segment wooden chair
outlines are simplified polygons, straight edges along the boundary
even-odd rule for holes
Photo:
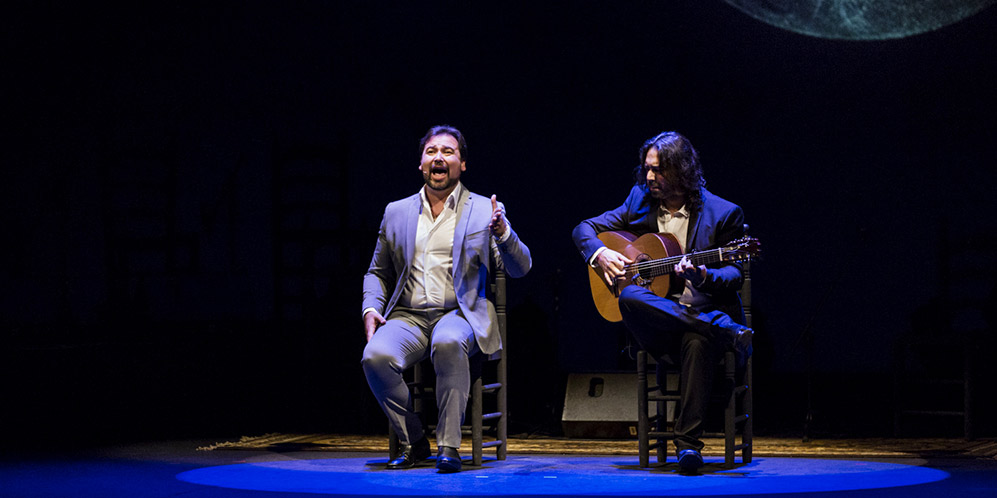
[[[481,466],[483,459],[483,450],[495,448],[497,460],[505,460],[507,452],[507,386],[506,355],[507,349],[506,275],[502,269],[494,269],[491,285],[491,299],[495,307],[498,326],[503,347],[497,352],[490,355],[477,354],[472,357],[470,364],[472,381],[468,406],[469,415],[465,415],[465,421],[470,423],[462,426],[462,434],[472,436],[472,465]],[[427,360],[412,367],[406,374],[409,379],[408,385],[412,395],[413,409],[422,417],[425,424],[427,406],[424,401],[435,402],[435,379],[431,374],[433,365]],[[401,448],[397,435],[389,423],[389,459],[400,456]],[[494,401],[489,407],[494,406],[495,411],[486,413],[484,398],[486,394],[494,395]],[[495,438],[487,441],[484,435],[486,424],[494,428]],[[428,425],[427,438],[435,431],[436,425]],[[485,377],[490,380],[486,384]]]
[[[750,463],[752,459],[753,422],[752,415],[752,357],[748,358],[742,371],[738,371],[735,352],[728,349],[719,363],[723,367],[722,387],[711,395],[711,402],[718,401],[725,403],[723,432],[705,432],[704,437],[722,437],[725,441],[725,457],[724,466],[730,468],[735,465],[736,452],[741,451],[742,464]],[[642,350],[637,353],[638,403],[638,443],[640,468],[649,467],[650,450],[657,450],[657,463],[666,462],[668,441],[675,439],[673,420],[669,415],[680,400],[677,383],[668,382],[663,386],[656,385],[648,386],[648,353]],[[740,293],[748,327],[752,327],[750,281],[750,262],[743,265],[744,283]],[[655,415],[649,415],[649,403],[655,403]],[[740,424],[741,443],[737,443],[737,429]],[[678,375],[677,369],[671,369],[671,375]]]
[[[894,437],[929,436],[949,436],[960,432],[967,441],[977,437],[984,414],[992,418],[986,407],[990,397],[992,383],[987,380],[996,324],[992,318],[997,298],[997,271],[992,256],[997,245],[997,235],[986,231],[952,237],[946,228],[938,232],[938,263],[935,267],[934,289],[936,297],[916,308],[911,317],[911,328],[896,339],[894,358]]]

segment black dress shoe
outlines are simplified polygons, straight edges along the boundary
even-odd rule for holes
[[[686,472],[691,472],[698,469],[705,464],[700,452],[694,449],[686,449],[678,451],[678,463],[681,469]]]
[[[737,358],[738,365],[745,365],[748,357],[750,357],[753,351],[752,345],[753,329],[744,327],[736,331],[733,338],[734,348]]]
[[[436,462],[436,468],[442,472],[457,472],[461,470],[462,464],[460,457],[456,449],[452,447],[440,446]]]
[[[420,461],[428,459],[431,455],[431,450],[427,439],[424,437],[417,441],[411,445],[404,446],[400,456],[388,462],[386,468],[391,470],[412,468]]]

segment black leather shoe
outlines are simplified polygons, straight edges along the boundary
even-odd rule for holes
[[[401,456],[392,460],[387,464],[386,468],[391,470],[412,468],[420,461],[428,459],[431,455],[431,450],[428,440],[424,437],[410,445],[404,446],[402,451]]]
[[[740,329],[734,333],[733,342],[738,364],[741,365],[745,365],[748,357],[750,357],[753,351],[752,344],[753,330],[745,327]]]
[[[678,464],[683,471],[690,472],[697,470],[705,464],[700,452],[694,449],[686,449],[678,451]]]
[[[440,446],[438,455],[436,461],[436,468],[442,472],[457,472],[461,470],[462,464],[460,457],[456,449],[452,447]]]

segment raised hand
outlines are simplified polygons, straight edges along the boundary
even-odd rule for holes
[[[497,197],[493,194],[491,197],[492,213],[491,220],[489,224],[489,229],[493,236],[500,238],[504,235],[507,228],[507,225],[505,221],[505,217],[504,208],[500,207],[497,202]]]

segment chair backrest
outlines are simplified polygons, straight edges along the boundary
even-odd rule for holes
[[[496,265],[492,273],[492,278],[491,287],[493,304],[495,308],[497,324],[500,334],[502,349],[489,356],[488,360],[498,360],[507,346],[507,315],[506,308],[507,304],[506,283],[507,276],[503,269]]]
[[[745,326],[752,328],[752,305],[751,282],[751,263],[750,260],[743,262],[742,271],[744,279],[739,294],[742,302],[742,306],[745,317]],[[748,233],[749,225],[744,223],[744,231],[746,237]]]

